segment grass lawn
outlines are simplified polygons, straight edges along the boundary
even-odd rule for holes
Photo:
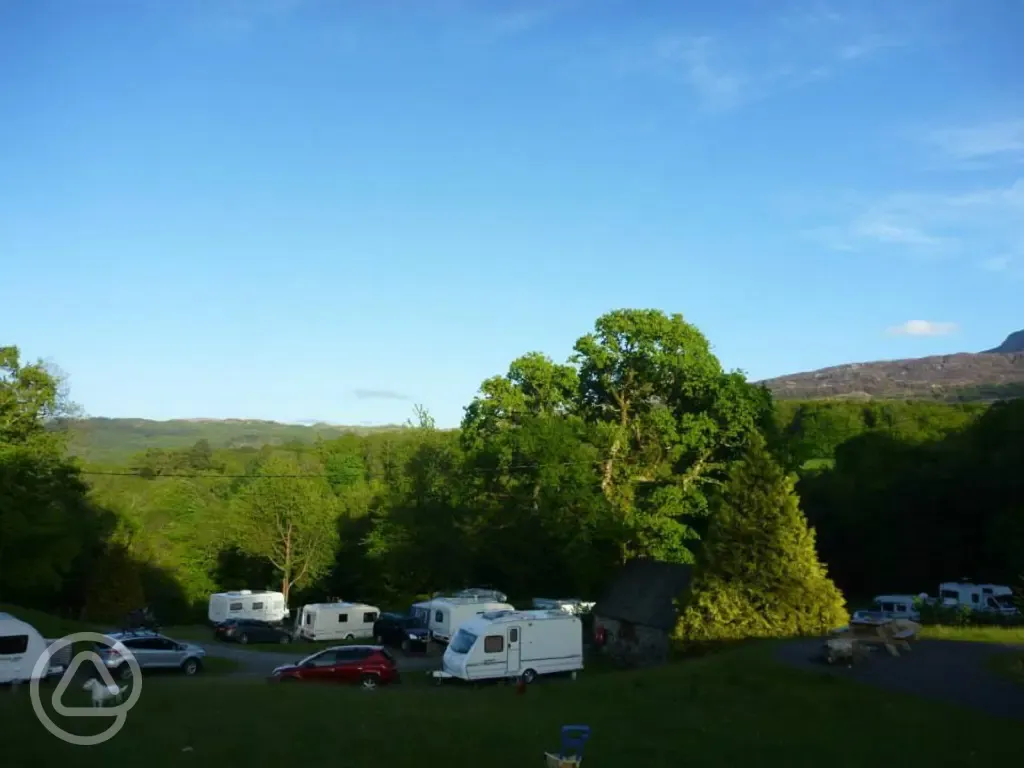
[[[300,762],[353,768],[372,765],[513,768],[543,764],[543,752],[558,747],[560,725],[583,722],[594,729],[585,757],[588,767],[719,766],[729,765],[860,766],[878,763],[879,751],[898,756],[901,766],[978,766],[1002,764],[1006,745],[1019,737],[1019,723],[997,720],[955,707],[847,683],[828,675],[789,670],[771,660],[771,644],[756,644],[658,669],[628,672],[586,672],[576,681],[546,681],[517,696],[513,687],[497,686],[474,689],[406,684],[369,693],[356,689],[207,677],[147,680],[137,707],[129,713],[123,730],[108,743],[88,748],[66,745],[45,731],[32,712],[28,695],[0,695],[0,723],[19,738],[5,739],[4,764],[24,766],[99,766],[144,764],[149,768],[168,766],[279,766]],[[81,733],[100,732],[104,718],[62,718],[57,721],[68,730]]]
[[[969,627],[955,627],[935,625],[924,625],[921,631],[921,637],[926,638],[1017,645],[1024,645],[1024,626],[1012,627],[981,626]]]

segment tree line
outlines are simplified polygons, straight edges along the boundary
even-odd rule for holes
[[[458,430],[440,430],[425,409],[417,409],[410,429],[254,449],[216,450],[203,440],[188,449],[144,451],[127,466],[83,466],[66,455],[64,434],[49,428],[62,409],[58,382],[42,365],[22,364],[11,347],[0,361],[0,599],[107,621],[148,602],[165,622],[193,620],[213,590],[274,587],[289,593],[290,604],[336,596],[401,607],[424,593],[491,584],[520,599],[544,595],[599,597],[620,564],[637,555],[696,565],[698,575],[681,628],[693,638],[808,631],[843,619],[841,590],[858,596],[878,591],[934,589],[938,581],[970,574],[1005,582],[1024,571],[1015,543],[1024,533],[1020,468],[1023,420],[1020,401],[987,407],[928,403],[774,403],[768,391],[721,367],[704,335],[681,317],[652,310],[617,310],[600,317],[563,364],[535,352],[514,360],[505,374],[483,381]]]

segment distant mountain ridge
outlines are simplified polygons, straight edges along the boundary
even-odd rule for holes
[[[151,448],[175,450],[187,448],[204,439],[214,448],[258,448],[264,445],[279,445],[292,442],[313,443],[319,438],[332,439],[347,433],[362,434],[403,429],[403,425],[358,426],[334,425],[318,422],[311,424],[289,424],[265,420],[196,418],[159,421],[143,419],[95,417],[68,421],[63,424],[70,432],[69,451],[87,462],[120,463],[135,455]]]
[[[980,402],[1024,396],[1024,329],[1010,334],[999,347],[979,353],[962,353],[906,359],[846,364],[768,379],[761,382],[779,399],[923,399],[958,402]]]
[[[986,350],[984,354],[1007,354],[1024,352],[1024,329],[1011,333],[1000,346],[990,350]]]

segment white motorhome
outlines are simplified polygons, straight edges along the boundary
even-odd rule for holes
[[[208,616],[210,622],[216,624],[229,619],[252,619],[275,623],[281,622],[289,615],[284,596],[281,592],[267,591],[240,590],[236,591],[212,594],[209,599]]]
[[[526,683],[531,683],[540,675],[583,670],[583,633],[580,619],[574,615],[557,610],[502,611],[485,614],[461,625],[445,652],[441,670],[431,673],[437,682],[447,679],[474,680],[504,678],[520,678]]]
[[[939,585],[939,598],[943,606],[951,607],[964,606],[976,611],[995,612],[1007,614],[1015,614],[1019,612],[1013,601],[1013,590],[1008,586],[1002,585],[947,582]]]
[[[54,674],[61,674],[67,661],[51,658],[50,642],[43,638],[37,630],[29,624],[7,613],[0,613],[0,684],[23,682],[33,679],[44,679]],[[35,674],[35,667],[44,654],[48,661],[40,666],[39,674]],[[70,648],[64,649],[69,652]]]
[[[496,601],[485,596],[454,596],[450,597],[438,597],[431,600],[413,604],[410,613],[422,620],[430,633],[431,638],[442,643],[447,643],[462,624],[471,619],[489,612],[506,611],[514,611],[514,607],[509,603]]]
[[[359,603],[337,602],[304,605],[298,613],[295,632],[298,637],[314,641],[327,640],[352,640],[372,637],[375,623],[380,615],[380,609],[375,606]]]

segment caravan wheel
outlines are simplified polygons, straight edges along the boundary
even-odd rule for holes
[[[346,635],[344,639],[347,641],[351,641],[355,640],[355,636],[350,633]]]
[[[535,670],[531,669],[528,669],[523,672],[522,677],[523,682],[527,684],[532,684],[537,679],[537,674]]]

